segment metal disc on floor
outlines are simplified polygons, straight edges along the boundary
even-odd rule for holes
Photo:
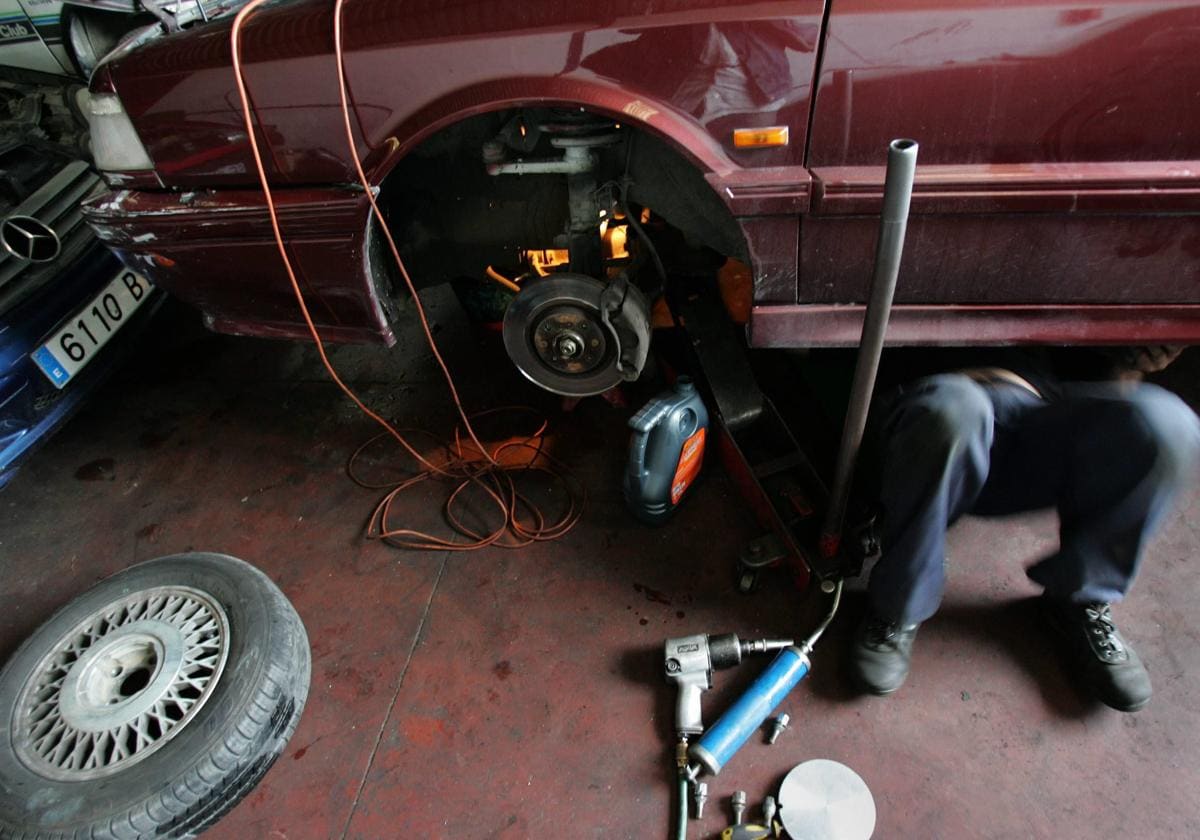
[[[875,828],[876,811],[872,794],[863,779],[846,765],[831,760],[817,759],[799,764],[790,771],[782,783],[778,796],[780,819],[791,840],[869,840]]]

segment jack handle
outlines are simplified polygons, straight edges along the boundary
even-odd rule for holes
[[[869,298],[866,309],[847,414],[843,429],[833,484],[820,538],[820,552],[826,560],[834,559],[840,551],[845,514],[854,470],[864,433],[895,291],[903,249],[918,149],[917,141],[896,138],[889,145],[880,226]]]

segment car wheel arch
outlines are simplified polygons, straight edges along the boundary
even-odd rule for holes
[[[429,120],[421,130],[387,137],[387,158],[379,162],[366,161],[370,180],[385,195],[406,189],[405,167],[424,150],[456,132],[472,133],[472,120],[513,113],[523,108],[579,109],[618,122],[633,140],[633,153],[628,161],[633,180],[629,195],[632,202],[651,208],[693,241],[708,245],[718,252],[748,263],[750,259],[745,234],[723,196],[706,176],[725,174],[737,168],[714,140],[696,125],[686,125],[680,116],[641,102],[638,115],[616,108],[611,101],[598,105],[592,100],[579,100],[509,98],[468,105],[462,100],[422,109],[430,117],[443,112],[444,117]],[[460,153],[464,165],[482,165],[477,143],[464,145]]]

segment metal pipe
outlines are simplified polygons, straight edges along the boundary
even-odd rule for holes
[[[825,558],[833,558],[840,549],[841,536],[852,477],[864,433],[898,276],[904,242],[918,149],[916,140],[896,139],[889,144],[882,210],[871,288],[866,309],[849,404],[842,434],[834,480],[822,529],[820,549]]]

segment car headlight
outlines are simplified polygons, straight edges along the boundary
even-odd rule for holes
[[[153,170],[153,164],[118,96],[114,94],[92,93],[88,99],[87,112],[91,135],[92,151],[96,167],[103,172],[128,172],[142,170]]]

